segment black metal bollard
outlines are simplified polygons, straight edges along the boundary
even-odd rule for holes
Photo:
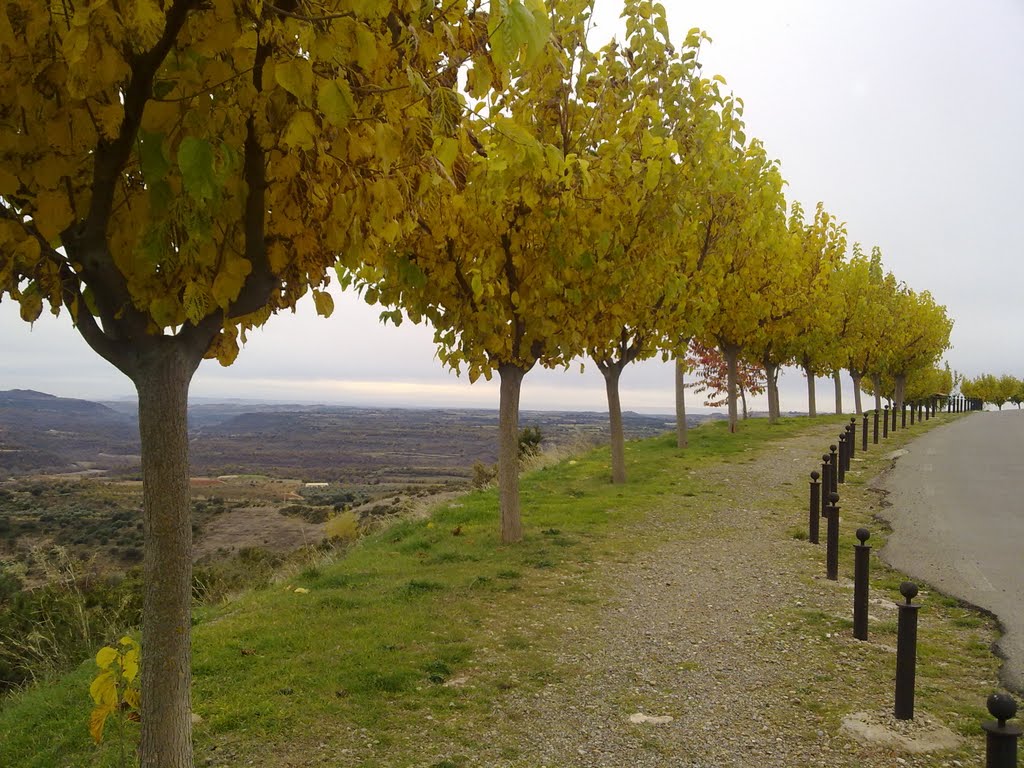
[[[910,408],[910,426],[915,426],[915,417],[917,412],[921,405],[917,403],[911,403]]]
[[[845,432],[840,434],[838,439],[839,447],[837,475],[839,484],[845,483],[846,462],[847,452],[848,436]]]
[[[926,421],[935,415],[935,404],[933,400],[930,404],[926,404],[924,412],[924,420]]]
[[[906,403],[902,403],[900,409],[900,429],[906,429],[907,425],[907,413],[908,407]]]
[[[855,545],[854,591],[853,634],[856,639],[863,640],[868,640],[868,606],[869,584],[869,560],[871,547],[866,543],[870,536],[869,531],[865,528],[858,528],[856,534],[859,544]]]
[[[916,666],[916,650],[918,615],[919,604],[914,606],[911,602],[918,592],[918,588],[915,583],[907,581],[900,584],[900,592],[906,599],[905,604],[899,604],[896,669],[894,717],[899,720],[913,720],[914,708]]]
[[[808,538],[811,544],[819,544],[819,525],[821,514],[821,506],[820,495],[821,485],[819,481],[820,474],[816,471],[810,472],[810,487],[808,527]]]
[[[824,517],[826,513],[827,501],[828,494],[831,490],[830,467],[831,456],[825,453],[822,458],[821,489],[820,498],[821,496],[820,516]]]
[[[880,413],[878,409],[876,408],[873,413],[873,444],[877,445],[879,442],[879,421]]]
[[[838,493],[838,469],[839,465],[838,461],[837,445],[832,443],[829,447],[830,451],[830,469],[831,492]]]
[[[1017,741],[1022,732],[1022,727],[1015,725],[1007,725],[1007,721],[1016,716],[1017,704],[1011,695],[1003,693],[996,693],[989,696],[986,703],[989,712],[998,722],[988,721],[981,724],[986,733],[986,768],[1017,768]]]
[[[890,431],[894,433],[897,431],[897,410],[894,403],[891,409],[891,414],[892,422],[890,426]]]
[[[889,429],[889,407],[888,403],[885,407],[884,411],[883,434],[883,438],[887,438]]]
[[[862,415],[862,452],[866,453],[868,449],[868,416],[866,412]]]
[[[856,418],[852,417],[848,426],[849,440],[849,460],[847,466],[847,471],[850,471],[850,463],[856,455],[857,429]]]
[[[838,493],[830,493],[829,498],[829,504],[826,514],[827,521],[826,544],[826,575],[829,580],[838,581],[838,553],[839,531],[839,509],[837,505],[839,498]]]

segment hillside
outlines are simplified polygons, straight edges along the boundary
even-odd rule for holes
[[[467,479],[474,462],[492,463],[496,460],[497,412],[487,410],[374,408],[233,401],[225,403],[200,402],[189,406],[191,462],[193,475],[265,474],[277,477],[353,483],[432,483]],[[103,404],[20,390],[0,392],[0,475],[100,471],[122,476],[138,473],[138,437],[133,403],[123,402]],[[540,428],[549,444],[592,444],[607,439],[607,415],[593,412],[523,412],[520,424]],[[672,428],[672,418],[625,413],[623,418],[628,438],[655,436]],[[709,417],[697,415],[688,420],[695,425]]]
[[[22,474],[32,472],[69,472],[100,468],[114,468],[136,463],[139,450],[137,428],[130,418],[104,405],[86,400],[63,398],[30,390],[0,391],[0,478],[5,474]]]

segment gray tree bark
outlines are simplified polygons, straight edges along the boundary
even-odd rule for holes
[[[904,404],[904,397],[906,381],[906,376],[901,374],[894,376],[895,388],[894,396],[895,398],[895,407],[897,411],[901,410]]]
[[[739,348],[728,345],[722,345],[721,349],[727,363],[727,389],[729,432],[736,433],[738,426],[738,360]]]
[[[685,360],[678,357],[675,360],[675,392],[676,414],[676,432],[677,448],[684,449],[688,446],[688,428],[686,419],[685,396]]]
[[[861,389],[862,375],[851,370],[849,373],[853,384],[855,407],[855,411],[858,416],[863,414],[862,401],[862,393]]]
[[[769,415],[768,419],[770,424],[776,424],[780,416],[779,396],[778,387],[778,376],[779,366],[773,363],[766,358],[762,362],[764,366],[766,374]]]
[[[619,389],[619,385],[623,364],[617,363],[599,366],[605,381],[609,413],[612,469],[612,484],[626,483],[626,473],[624,449],[624,436]]]
[[[882,383],[880,374],[872,374],[872,382],[874,390],[875,404],[875,410],[881,412],[882,410],[882,400],[881,387]]]
[[[842,387],[840,375],[840,371],[838,369],[833,373],[833,377],[835,392],[836,414],[841,415],[843,414],[842,393]]]
[[[188,386],[199,360],[188,361],[177,344],[154,344],[155,352],[144,360],[134,378],[138,395],[145,539],[141,669],[141,689],[144,693],[141,703],[140,765],[144,768],[189,768],[193,765],[191,735],[191,708],[190,704],[191,662],[190,631],[191,621],[192,541],[187,422]]]
[[[519,467],[518,444],[519,430],[518,425],[521,384],[526,372],[522,367],[506,364],[498,367],[500,384],[499,407],[499,449],[498,472],[501,524],[501,542],[507,544],[520,541],[523,536],[519,502]]]
[[[816,417],[816,402],[815,379],[814,373],[809,364],[804,364],[803,368],[807,377],[808,395],[808,413],[809,417]]]

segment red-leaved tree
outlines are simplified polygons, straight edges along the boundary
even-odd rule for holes
[[[694,390],[695,394],[706,394],[704,405],[708,407],[720,407],[728,404],[727,362],[718,347],[710,347],[698,341],[692,341],[686,358],[688,370],[693,371],[699,379],[686,385]],[[742,405],[743,419],[748,417],[746,394],[757,395],[764,393],[767,383],[764,368],[759,364],[740,358],[738,362],[738,387]]]

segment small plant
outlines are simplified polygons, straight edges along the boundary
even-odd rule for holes
[[[544,438],[539,427],[526,427],[520,431],[518,442],[518,453],[520,460],[536,456],[540,453],[540,445]]]
[[[359,534],[359,517],[354,511],[344,511],[335,515],[328,520],[325,526],[325,535],[330,540],[339,540],[345,542],[355,540]]]
[[[497,474],[497,465],[487,464],[476,460],[472,467],[472,477],[471,482],[473,487],[479,489],[485,488],[492,484]]]
[[[96,706],[91,713],[89,731],[97,745],[102,741],[105,723],[111,714],[116,714],[117,732],[120,749],[120,765],[126,765],[124,724],[126,720],[138,721],[141,699],[138,679],[140,656],[140,647],[133,638],[124,635],[116,646],[106,646],[100,649],[96,656],[96,663],[100,671],[90,686],[90,694]]]

